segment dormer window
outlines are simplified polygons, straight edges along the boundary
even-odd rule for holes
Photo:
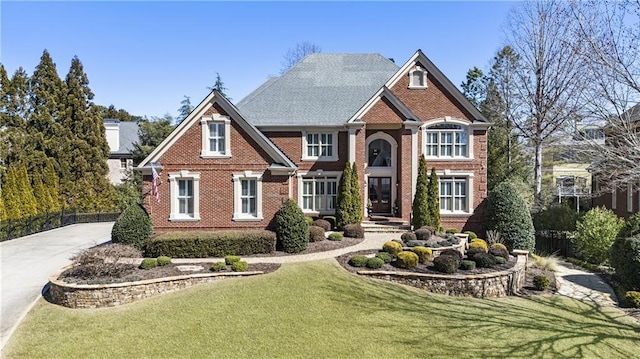
[[[218,114],[214,114],[211,116],[204,116],[201,121],[202,133],[202,141],[201,158],[227,158],[231,157],[230,140],[230,121],[229,117]]]
[[[409,88],[414,89],[422,89],[427,88],[427,73],[424,69],[417,65],[413,70],[409,72]]]

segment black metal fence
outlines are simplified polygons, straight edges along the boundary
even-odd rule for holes
[[[575,236],[574,232],[565,231],[543,230],[535,232],[535,249],[537,254],[551,254],[555,253],[564,257],[575,257],[576,255],[574,246],[572,240]]]
[[[0,222],[0,242],[52,229],[74,224],[81,223],[110,222],[114,221],[119,216],[120,212],[79,213],[75,211],[63,211],[59,212],[39,215],[21,219],[8,220]]]

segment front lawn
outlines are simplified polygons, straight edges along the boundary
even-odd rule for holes
[[[29,314],[5,349],[5,358],[45,357],[50,358],[90,357],[95,358],[208,358],[212,357],[269,358],[335,358],[494,357],[517,358],[557,357],[578,358],[632,358],[640,351],[640,324],[615,308],[602,308],[561,297],[482,299],[448,297],[354,275],[344,271],[333,259],[313,262],[283,265],[277,272],[261,276],[233,279],[203,285],[117,308],[93,310],[72,310],[41,301]]]

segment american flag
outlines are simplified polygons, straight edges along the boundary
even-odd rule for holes
[[[159,176],[154,167],[152,167],[152,194],[159,203],[160,199],[158,189]]]

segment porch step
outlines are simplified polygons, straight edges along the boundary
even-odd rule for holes
[[[407,222],[401,221],[363,221],[362,226],[365,232],[370,233],[402,233],[408,231],[411,227]]]

